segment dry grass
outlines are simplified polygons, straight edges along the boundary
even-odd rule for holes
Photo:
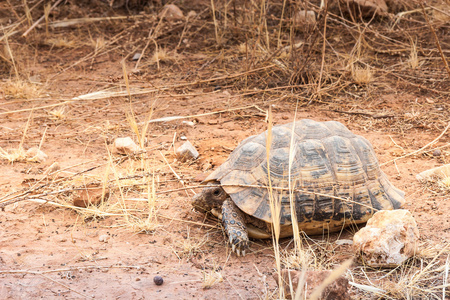
[[[450,12],[449,14],[450,8],[450,4],[447,0],[447,3],[441,2],[436,3],[432,12],[433,19],[442,24],[447,24],[450,20]]]
[[[40,97],[42,94],[42,86],[30,82],[26,80],[16,79],[11,79],[6,81],[6,82],[2,84],[2,91],[6,99],[31,99]]]
[[[150,60],[146,63],[142,64],[141,68],[150,65],[154,65],[156,64],[158,71],[161,67],[160,63],[161,64],[162,62],[167,63],[171,63],[176,62],[180,60],[180,55],[177,54],[176,51],[172,51],[156,46],[155,50],[151,56]]]
[[[66,114],[66,107],[62,106],[57,108],[56,108],[49,112],[50,118],[50,119],[55,120],[62,120],[66,119],[67,115]]]
[[[58,48],[64,48],[71,49],[79,47],[81,45],[76,40],[74,37],[60,36],[58,37],[51,37],[44,40],[44,44],[49,45],[47,46]]]
[[[413,41],[411,41],[411,50],[408,62],[409,66],[414,70],[420,67],[420,59],[418,55],[417,46],[417,42]]]
[[[450,283],[448,280],[448,275],[450,267],[448,245],[440,251],[433,249],[434,255],[431,257],[419,254],[393,270],[375,270],[363,267],[359,267],[351,269],[352,285],[361,291],[367,296],[375,294],[375,295],[389,299],[444,299],[450,296]],[[440,261],[444,256],[444,262]]]
[[[438,185],[446,191],[450,191],[450,176],[445,176],[438,181]]]
[[[26,151],[21,147],[14,149],[6,150],[0,147],[0,159],[6,160],[7,161],[11,163],[22,161],[26,161],[27,156],[26,155]]]
[[[327,241],[309,240],[305,235],[301,239],[301,246],[296,246],[295,248],[284,250],[281,255],[283,255],[281,259],[283,268],[299,270],[305,269],[316,270],[329,270],[335,265],[332,259],[335,255],[332,245]]]
[[[369,66],[361,67],[354,64],[352,64],[351,74],[354,81],[356,83],[360,85],[366,85],[370,83],[373,79],[372,71],[371,70]]]
[[[205,271],[203,272],[203,276],[202,287],[205,289],[209,289],[213,287],[214,285],[223,281],[223,277],[221,273],[215,270],[211,270],[209,271]]]
[[[179,259],[184,258],[188,259],[195,256],[197,253],[201,252],[201,248],[206,244],[207,240],[206,236],[201,239],[195,238],[190,236],[190,230],[188,226],[187,231],[187,236],[181,239],[176,241],[175,246],[176,246],[173,250]]]

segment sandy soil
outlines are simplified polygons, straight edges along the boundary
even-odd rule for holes
[[[272,277],[276,270],[271,241],[252,240],[249,253],[243,258],[231,254],[219,221],[192,210],[190,199],[198,189],[176,190],[185,186],[195,186],[224,161],[242,139],[266,130],[265,113],[271,104],[275,124],[287,123],[297,119],[308,118],[320,121],[335,120],[343,123],[352,131],[365,137],[372,143],[383,169],[394,185],[406,192],[406,208],[412,212],[420,229],[422,243],[441,249],[450,241],[450,203],[447,191],[416,181],[415,176],[420,172],[449,162],[449,132],[445,133],[438,142],[414,155],[402,157],[428,144],[441,134],[449,120],[449,97],[424,90],[401,86],[392,81],[384,91],[357,90],[358,97],[300,105],[296,113],[296,102],[282,98],[266,99],[261,91],[247,97],[242,90],[223,83],[177,85],[176,79],[189,75],[193,67],[199,69],[205,62],[199,49],[192,49],[181,54],[176,63],[162,63],[160,74],[154,65],[129,77],[131,88],[154,88],[153,92],[128,97],[109,97],[102,99],[70,101],[73,97],[111,87],[125,89],[121,60],[123,53],[110,52],[58,73],[62,69],[78,61],[93,50],[39,46],[34,49],[38,54],[27,60],[27,74],[39,77],[42,97],[29,99],[11,97],[4,92],[0,101],[0,148],[17,150],[22,140],[24,149],[39,146],[49,157],[42,163],[0,161],[0,199],[25,192],[53,203],[38,203],[29,199],[10,204],[0,214],[0,299],[78,299],[82,298],[115,299],[255,299],[276,297],[276,284]],[[110,215],[101,217],[88,211],[78,210],[68,206],[75,196],[73,189],[89,182],[104,180],[108,175],[112,195],[108,202]],[[173,116],[187,116],[178,120],[150,123],[146,136],[143,157],[125,158],[114,152],[112,142],[115,138],[129,136],[138,141],[126,116],[132,111],[137,122],[145,122],[152,108],[151,119]],[[142,200],[148,199],[153,179],[156,193],[151,233],[138,233],[133,228],[134,217],[128,217],[117,207],[117,203],[125,203],[130,215],[144,220],[149,212]],[[350,229],[339,235],[311,238],[319,244],[325,240],[335,255],[327,260],[332,266],[352,256],[349,245],[335,245],[335,239],[351,239],[355,229]],[[177,161],[173,151],[184,142],[185,136],[200,152],[199,159],[188,164]],[[56,161],[62,169],[55,175],[48,176],[43,173]],[[64,119],[54,118],[51,112],[64,106]],[[152,281],[155,275],[163,276],[164,284],[159,286]],[[135,175],[139,177],[121,181],[119,190],[115,179]],[[126,70],[132,70],[137,62],[127,59]],[[291,239],[282,239],[282,247],[289,247]],[[443,147],[438,155],[433,155],[434,148]],[[372,113],[387,113],[387,117],[377,117]],[[354,298],[365,298],[353,289]],[[365,113],[351,113],[349,106]],[[434,116],[427,122],[418,122],[427,116]],[[205,288],[214,277],[218,282]],[[182,121],[193,121],[195,126],[187,125]],[[45,193],[64,190],[54,195]]]

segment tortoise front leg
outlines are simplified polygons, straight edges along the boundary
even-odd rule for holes
[[[229,238],[229,241],[232,246],[232,251],[235,252],[239,257],[241,253],[245,257],[245,252],[249,246],[249,241],[248,234],[245,222],[243,213],[235,204],[229,197],[228,199],[223,202],[222,209],[222,221]]]

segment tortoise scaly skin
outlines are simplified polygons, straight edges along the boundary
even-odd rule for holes
[[[400,209],[404,202],[404,193],[392,185],[380,168],[374,151],[370,143],[364,138],[349,131],[343,124],[334,121],[320,122],[306,119],[291,123],[272,127],[269,161],[267,161],[266,139],[269,135],[267,131],[244,140],[230,155],[226,162],[209,175],[203,183],[207,186],[192,199],[193,206],[204,211],[210,211],[222,220],[234,252],[245,255],[249,243],[248,238],[271,238],[271,224],[277,221],[280,225],[280,237],[293,236],[289,188],[291,188],[295,213],[299,229],[310,235],[321,234],[325,231],[336,232],[349,225],[364,223],[378,210]],[[271,196],[280,206],[279,220],[272,220],[269,193],[269,179],[273,188]]]

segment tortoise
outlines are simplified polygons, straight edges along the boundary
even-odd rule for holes
[[[308,119],[304,119],[291,123],[272,127],[270,137],[267,131],[243,140],[224,163],[206,178],[201,184],[206,186],[192,198],[192,205],[198,210],[211,213],[221,219],[233,250],[238,255],[244,255],[249,246],[249,237],[260,239],[272,237],[272,225],[276,219],[280,226],[280,237],[288,237],[293,235],[292,214],[294,210],[299,229],[308,235],[321,234],[326,231],[336,232],[349,225],[365,223],[377,210],[399,209],[404,203],[404,192],[393,186],[380,168],[376,155],[369,141],[363,137],[353,133],[342,124],[336,121],[320,122]],[[273,208],[278,207],[277,219],[272,217],[271,202]],[[291,200],[294,206],[291,210]]]

